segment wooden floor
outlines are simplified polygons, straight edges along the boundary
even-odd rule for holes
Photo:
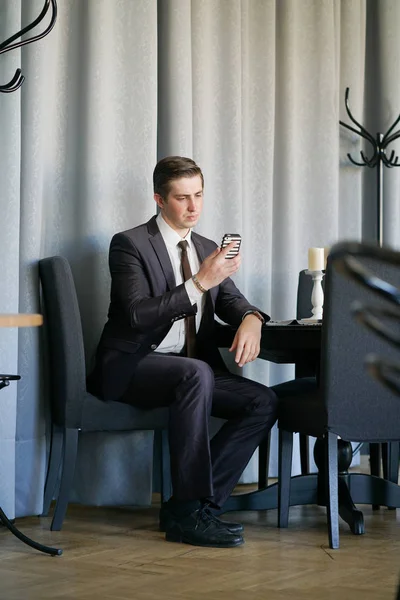
[[[243,600],[324,599],[347,600],[394,600],[400,568],[400,545],[399,512],[381,509],[374,514],[369,506],[363,507],[367,533],[363,536],[353,536],[345,524],[341,523],[340,550],[331,551],[328,545],[325,510],[319,507],[292,507],[289,528],[281,531],[276,528],[276,511],[231,513],[228,518],[240,520],[245,526],[245,545],[235,549],[205,549],[166,542],[162,533],[157,531],[158,508],[156,504],[150,508],[133,510],[129,509],[70,507],[62,532],[49,532],[50,518],[27,518],[17,520],[17,524],[24,533],[45,544],[63,547],[64,553],[61,557],[48,557],[27,547],[1,527],[0,534],[0,600],[41,600],[52,599],[85,600]]]

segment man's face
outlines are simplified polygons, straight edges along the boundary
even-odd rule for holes
[[[170,226],[173,229],[183,237],[186,235],[188,229],[195,226],[201,214],[203,201],[203,190],[200,174],[193,177],[185,177],[174,180],[170,182],[170,191],[165,201],[160,195],[155,194],[154,198],[161,210],[163,218]]]

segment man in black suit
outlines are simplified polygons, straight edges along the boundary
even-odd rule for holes
[[[213,511],[224,504],[255,450],[267,436],[276,419],[277,399],[273,391],[260,384],[230,373],[226,368],[219,353],[215,337],[214,314],[238,329],[230,350],[235,353],[235,361],[241,367],[259,355],[262,323],[270,318],[247,301],[229,277],[239,269],[240,255],[230,259],[225,258],[234,243],[221,251],[213,241],[192,232],[202,212],[204,179],[202,172],[193,160],[181,157],[167,157],[156,164],[153,176],[155,200],[160,210],[159,215],[142,225],[115,235],[110,244],[109,263],[112,281],[109,314],[98,347],[95,369],[88,381],[88,390],[107,400],[124,401],[142,409],[168,406],[170,410],[169,437],[173,496],[160,510],[160,530],[166,530],[166,540],[203,546],[230,547],[243,544],[242,525],[218,520]],[[210,414],[227,420],[210,442],[208,427]]]

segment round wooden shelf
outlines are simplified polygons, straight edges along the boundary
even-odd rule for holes
[[[42,325],[43,321],[43,316],[40,314],[25,314],[22,313],[18,314],[0,314],[0,327],[4,328],[7,327],[23,327],[38,326]]]

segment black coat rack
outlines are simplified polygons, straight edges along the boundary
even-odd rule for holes
[[[372,155],[369,159],[361,149],[360,153],[361,157],[361,162],[354,160],[349,153],[347,155],[350,161],[357,166],[374,168],[377,167],[377,192],[376,215],[376,238],[380,247],[383,243],[383,166],[391,168],[400,166],[399,158],[393,149],[388,157],[386,152],[388,145],[396,139],[400,137],[400,130],[393,132],[393,131],[400,121],[400,114],[385,134],[377,133],[375,137],[366,130],[353,116],[349,107],[349,88],[347,87],[345,93],[345,103],[346,111],[350,119],[359,129],[357,129],[339,120],[339,124],[367,140],[372,145]]]
[[[46,36],[54,26],[57,16],[57,7],[56,0],[45,0],[44,6],[39,16],[29,25],[9,38],[0,45],[0,55],[38,40]],[[43,545],[34,541],[19,531],[6,515],[0,507],[0,522],[12,533],[23,542],[33,548],[50,555],[61,555],[63,550]],[[47,28],[41,33],[33,37],[14,43],[13,42],[35,27],[44,19],[51,5],[52,10],[52,14],[50,22]],[[19,67],[15,73],[14,77],[6,84],[0,86],[0,92],[5,93],[9,93],[15,91],[20,87],[25,79]],[[9,385],[10,381],[20,379],[19,375],[0,375],[0,389]]]
[[[38,17],[30,24],[0,44],[0,54],[2,54],[31,43],[41,39],[47,35],[54,27],[57,17],[57,5],[56,0],[45,0],[44,6]],[[45,17],[51,6],[52,12],[51,19],[47,28],[41,33],[28,39],[13,43],[16,40],[36,27]],[[5,93],[15,92],[22,84],[25,79],[19,67],[15,73],[13,78],[5,85],[0,85],[0,92]]]

